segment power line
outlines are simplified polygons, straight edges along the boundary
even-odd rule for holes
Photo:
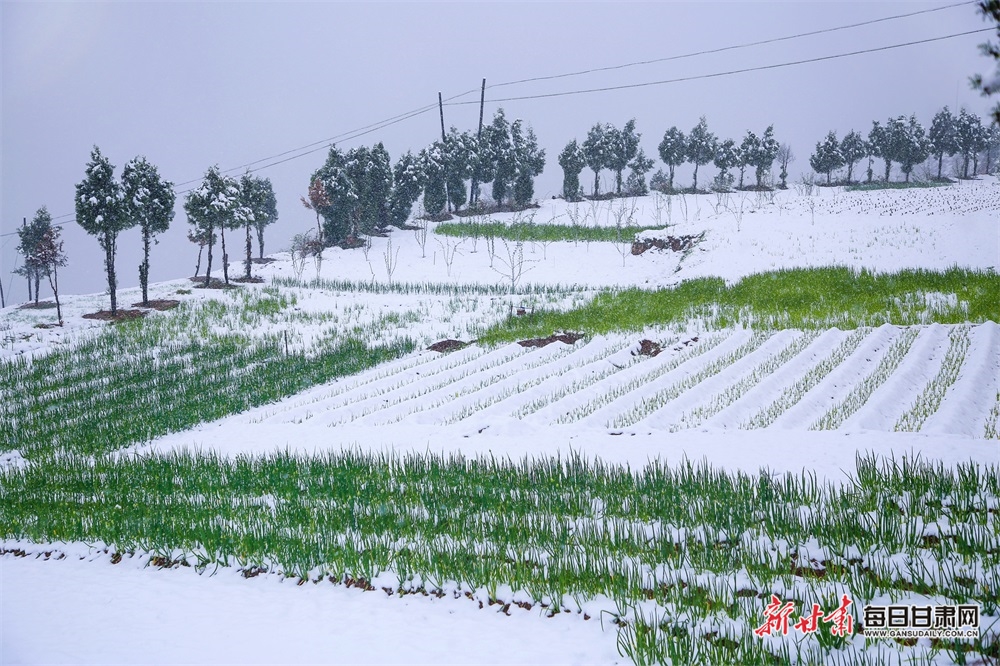
[[[560,74],[528,78],[488,85],[487,89],[507,86],[531,82],[552,80],[600,72],[611,71],[633,67],[720,53],[729,51],[758,46],[861,27],[874,24],[970,5],[979,4],[974,0],[967,0],[962,2],[935,8],[923,10],[829,28],[723,47],[659,58]]]
[[[485,101],[493,103],[547,98],[630,89],[720,77],[751,72],[762,71],[818,62],[895,49],[980,33],[993,31],[995,28],[985,28],[932,38],[832,55],[794,61],[706,74],[688,76],[656,81],[561,92],[492,99]],[[479,104],[478,100],[469,102],[450,102],[448,106]]]

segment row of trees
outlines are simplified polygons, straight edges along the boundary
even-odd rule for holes
[[[332,146],[324,164],[311,175],[307,197],[302,198],[303,205],[316,213],[318,237],[322,247],[333,246],[352,247],[362,244],[361,237],[391,226],[403,227],[421,194],[426,215],[437,217],[448,210],[458,211],[465,205],[480,206],[480,186],[490,183],[492,197],[497,204],[521,207],[528,205],[534,197],[534,178],[543,171],[546,151],[540,149],[534,131],[519,119],[509,124],[502,107],[479,135],[452,127],[442,141],[437,141],[417,154],[405,152],[394,165],[381,142],[370,148],[361,146],[344,152]]]
[[[720,170],[713,185],[718,189],[729,189],[735,182],[731,169],[739,169],[739,187],[743,189],[745,171],[752,166],[755,170],[757,188],[763,188],[775,160],[784,155],[782,163],[782,185],[787,177],[787,166],[792,154],[786,147],[784,152],[774,137],[773,126],[769,126],[761,136],[749,130],[739,145],[732,139],[721,140],[708,129],[706,118],[702,116],[697,125],[687,134],[675,127],[668,129],[658,147],[659,156],[668,169],[667,173],[659,171],[651,178],[650,185],[656,189],[673,192],[676,167],[689,163],[694,165],[692,190],[698,190],[698,168],[712,162]],[[579,177],[584,167],[589,167],[594,173],[593,197],[599,196],[601,170],[608,169],[615,173],[615,195],[641,195],[649,192],[644,177],[654,166],[654,161],[646,157],[639,144],[640,135],[632,118],[621,130],[609,124],[597,124],[591,128],[585,141],[579,145],[575,139],[569,142],[560,155],[559,162],[564,171],[563,196],[569,200],[578,200],[582,195]],[[623,183],[623,172],[627,167],[632,171]]]
[[[973,175],[979,172],[979,156],[984,156],[986,172],[990,171],[995,156],[1000,149],[1000,128],[995,125],[985,127],[978,116],[962,109],[956,117],[946,106],[934,116],[928,133],[915,116],[890,118],[883,125],[876,120],[866,138],[854,130],[839,140],[832,130],[823,141],[819,142],[810,158],[810,165],[816,173],[826,174],[828,184],[832,182],[832,174],[843,167],[847,167],[846,182],[853,182],[854,165],[868,157],[867,182],[872,182],[874,157],[884,160],[884,181],[889,181],[893,163],[898,163],[908,183],[913,169],[933,157],[937,163],[936,179],[942,179],[943,161],[945,156],[961,155],[962,160],[961,177],[968,178],[970,163]]]
[[[138,266],[143,305],[148,305],[149,254],[155,236],[166,231],[173,219],[176,196],[172,183],[162,178],[156,167],[140,156],[127,163],[123,169],[120,181],[115,178],[113,164],[94,146],[82,181],[76,185],[76,220],[87,233],[95,236],[104,252],[112,317],[117,314],[117,276],[115,266],[118,235],[129,228],[140,226],[143,248],[143,262]],[[246,276],[250,277],[251,251],[251,228],[257,228],[260,251],[263,257],[263,228],[277,219],[276,202],[270,181],[247,174],[239,181],[221,174],[216,166],[207,172],[202,186],[189,193],[184,203],[189,221],[195,228],[194,240],[209,247],[209,270],[206,274],[206,284],[210,277],[212,250],[218,231],[223,237],[226,229],[246,228]],[[223,248],[227,284],[226,254]]]

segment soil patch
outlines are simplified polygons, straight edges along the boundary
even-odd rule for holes
[[[264,258],[254,258],[251,260],[253,264],[269,264],[278,260],[268,257]]]
[[[242,284],[251,283],[258,284],[266,282],[262,277],[256,276],[251,276],[250,278],[242,277],[235,278],[231,278],[230,282],[240,283]]]
[[[554,334],[545,338],[538,338],[519,341],[517,343],[523,347],[543,347],[558,341],[567,344],[574,344],[578,341],[583,338],[583,334],[579,333],[564,333],[562,334]]]
[[[631,255],[640,255],[653,248],[661,250],[668,250],[676,252],[682,252],[692,248],[703,239],[703,234],[697,235],[687,235],[678,237],[670,236],[663,238],[644,238],[633,242],[631,250]]]
[[[196,288],[223,289],[236,288],[236,286],[232,284],[228,285],[221,279],[212,277],[207,287],[205,285],[205,277],[191,277],[190,279]]]
[[[34,324],[34,328],[39,329],[51,329],[56,328],[61,326],[61,324],[39,323]]]
[[[17,309],[37,309],[41,310],[48,309],[55,309],[56,305],[54,301],[41,301],[37,303],[37,304],[33,302],[20,305]]]
[[[653,357],[662,352],[662,347],[657,343],[648,339],[644,339],[640,341],[640,347],[638,351],[633,351],[632,356],[641,355]]]
[[[156,299],[154,300],[149,300],[147,304],[144,304],[140,302],[132,304],[132,307],[136,308],[141,307],[154,309],[160,311],[168,310],[178,306],[181,301],[166,299]]]
[[[114,314],[110,311],[103,310],[94,313],[90,313],[82,315],[83,318],[114,322],[119,322],[143,318],[148,312],[147,310],[131,309],[120,309]]]
[[[471,343],[453,339],[446,339],[430,345],[427,349],[431,351],[439,352],[443,353],[452,351],[466,347]]]
[[[520,212],[525,210],[541,208],[539,204],[534,203],[521,206],[502,204],[480,205],[455,212],[454,215],[461,218],[479,215],[487,215],[496,213],[515,212]],[[444,221],[435,219],[434,221]],[[447,219],[451,219],[450,215]]]

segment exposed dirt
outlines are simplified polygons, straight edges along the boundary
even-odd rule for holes
[[[678,237],[668,236],[665,238],[646,238],[633,242],[631,250],[631,255],[640,255],[653,248],[663,251],[668,250],[675,252],[682,252],[692,248],[703,239],[704,234],[697,235],[687,235]]]
[[[149,300],[147,304],[140,303],[142,302],[135,303],[131,306],[136,308],[141,307],[154,309],[160,311],[168,310],[178,306],[181,301],[168,299],[155,299],[153,300]]]
[[[452,339],[446,339],[430,345],[427,349],[431,351],[439,352],[443,353],[461,349],[473,343]]]
[[[212,277],[207,287],[205,285],[205,277],[190,277],[190,281],[194,284],[195,288],[222,289],[227,289],[236,288],[236,285],[231,284],[227,286],[223,279]]]
[[[640,341],[640,347],[638,351],[633,351],[632,356],[642,355],[652,357],[654,357],[662,352],[662,347],[657,343],[648,339],[644,339]]]
[[[678,351],[682,350],[685,347],[693,343],[698,343],[699,339],[698,335],[684,341],[673,348],[673,350]]]
[[[562,342],[566,344],[574,344],[578,341],[583,338],[583,334],[579,333],[565,333],[561,334],[554,334],[545,338],[539,338],[517,341],[523,347],[543,347],[556,342]]]
[[[277,260],[272,258],[267,257],[265,258],[254,258],[251,260],[253,264],[269,264],[274,262]]]
[[[36,323],[33,327],[39,329],[51,329],[61,327],[61,324],[40,323]]]
[[[54,301],[41,301],[37,303],[37,304],[33,302],[20,305],[17,309],[37,309],[41,310],[46,309],[55,309],[56,305]]]
[[[108,310],[104,310],[93,313],[88,313],[81,316],[84,318],[113,322],[114,323],[142,318],[147,315],[148,310],[132,309],[120,309],[114,314]]]
[[[235,278],[231,278],[229,282],[242,283],[240,284],[252,283],[258,284],[266,282],[263,278],[256,276],[252,276],[249,278],[243,276]]]

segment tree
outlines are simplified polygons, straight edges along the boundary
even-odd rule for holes
[[[568,201],[575,201],[579,199],[581,190],[579,177],[585,165],[584,158],[575,138],[568,143],[558,157],[558,161],[564,173],[563,186],[563,197]]]
[[[648,194],[649,190],[645,180],[645,176],[653,167],[655,163],[653,159],[647,157],[641,147],[640,147],[632,161],[629,164],[630,172],[626,185],[626,193],[632,196],[643,196]]]
[[[1000,90],[1000,66],[996,73],[988,80],[977,74],[971,78],[972,87],[980,90],[984,96],[991,96]],[[996,23],[997,35],[1000,36],[1000,0],[983,0],[978,3],[978,10],[984,19],[991,19]],[[991,42],[987,42],[980,45],[980,49],[983,54],[996,60],[1000,61],[1000,45]],[[1000,123],[1000,103],[993,110],[994,122]]]
[[[67,258],[63,251],[63,243],[60,239],[61,228],[50,225],[43,234],[36,248],[36,261],[46,275],[56,303],[58,324],[62,327],[63,321],[61,313],[61,305],[59,297],[58,278],[58,268],[67,266]]]
[[[780,144],[777,159],[781,168],[779,175],[780,181],[780,189],[787,189],[787,179],[788,175],[787,167],[795,158],[794,154],[791,148],[788,144]]]
[[[155,235],[165,232],[174,216],[175,195],[172,183],[161,178],[156,167],[140,156],[135,158],[124,166],[122,174],[122,188],[125,213],[133,222],[138,224],[141,230],[143,246],[143,261],[139,267],[139,274],[143,305],[148,307],[148,287],[150,243]]]
[[[815,151],[810,158],[810,166],[818,173],[825,173],[827,176],[827,184],[831,184],[831,173],[845,164],[840,151],[840,144],[834,131],[830,131],[825,140],[817,143]]]
[[[998,154],[1000,151],[1000,126],[993,124],[986,130],[986,138],[984,151],[985,171],[986,174],[992,174],[994,165]]]
[[[512,150],[515,166],[515,177],[513,191],[513,196],[515,204],[520,207],[528,205],[534,196],[533,179],[543,172],[545,161],[545,151],[538,147],[537,139],[532,128],[522,129],[523,125],[522,120],[516,119],[511,127]]]
[[[769,125],[766,129],[750,156],[750,164],[755,167],[756,186],[758,190],[764,189],[764,176],[770,174],[773,163],[777,156],[780,146],[774,138],[773,125]]]
[[[440,142],[435,142],[430,148],[422,150],[420,154],[422,170],[425,176],[424,187],[424,207],[427,214],[431,216],[440,215],[444,210],[447,203],[446,179],[446,171],[442,146]]]
[[[347,156],[335,146],[331,146],[324,164],[310,176],[310,205],[323,219],[322,232],[319,236],[326,246],[344,243],[352,233],[356,225],[355,207],[358,196],[346,172]],[[316,187],[317,180],[321,187]]]
[[[962,108],[956,123],[956,130],[958,150],[963,156],[963,178],[969,178],[969,163],[975,153],[979,151],[979,147],[983,142],[983,130],[981,120],[977,116]]]
[[[688,160],[695,164],[692,190],[697,192],[697,178],[699,166],[709,163],[715,157],[717,142],[715,135],[708,131],[706,119],[703,115],[688,136],[687,151]]]
[[[732,185],[733,177],[728,171],[734,167],[739,165],[741,157],[734,140],[730,139],[726,139],[718,144],[713,163],[720,170],[715,180],[715,188],[720,191],[728,191]]]
[[[639,147],[640,134],[635,132],[636,122],[634,118],[627,122],[622,130],[609,125],[604,132],[607,144],[607,159],[606,166],[615,172],[616,184],[616,193],[619,197],[622,193],[623,179],[622,175],[624,170],[635,157]]]
[[[425,182],[425,176],[420,165],[420,159],[408,151],[399,158],[393,168],[393,186],[390,198],[390,223],[398,227],[404,227],[411,213],[413,205],[417,200],[423,190]]]
[[[759,150],[760,140],[752,131],[749,130],[737,150],[737,156],[738,160],[736,165],[740,170],[738,189],[744,188],[744,176],[746,168],[752,165],[754,153]]]
[[[41,279],[44,273],[44,268],[39,261],[39,248],[46,233],[51,227],[52,219],[46,207],[42,206],[37,211],[30,224],[25,224],[18,230],[19,244],[15,250],[22,255],[23,261],[22,266],[13,272],[27,278],[29,286],[29,300],[33,299],[36,306],[40,300],[39,288]]]
[[[211,243],[215,243],[215,236],[204,232],[196,226],[194,229],[189,229],[187,233],[187,239],[191,242],[199,246],[199,250],[194,277],[197,277],[200,272],[201,259],[204,248]],[[193,223],[189,216],[189,222]]]
[[[687,160],[687,139],[684,134],[676,127],[672,127],[665,132],[663,139],[658,146],[658,151],[661,159],[668,167],[668,190],[673,190],[673,184],[675,172],[675,167],[684,164]]]
[[[499,204],[503,204],[508,198],[510,194],[510,188],[516,176],[516,166],[510,128],[503,109],[499,108],[495,113],[492,122],[483,129],[483,144],[482,149],[485,159],[488,163],[488,167],[484,167],[483,172],[488,178],[480,182],[492,181],[491,193],[494,200]]]
[[[205,287],[210,285],[213,250],[216,229],[218,230],[223,243],[223,262],[227,259],[224,247],[224,231],[225,227],[234,228],[241,226],[246,216],[242,206],[239,184],[236,180],[220,173],[218,166],[212,166],[206,173],[202,184],[196,189],[190,192],[186,198],[184,206],[190,222],[195,226],[198,232],[208,238],[208,262],[206,272]],[[224,264],[224,274],[228,285],[228,273]]]
[[[910,175],[914,167],[926,161],[930,155],[932,149],[930,140],[926,136],[924,129],[915,116],[911,116],[903,129],[897,149],[897,158],[901,165],[901,169],[905,175],[905,182],[909,182]]]
[[[594,173],[593,197],[598,197],[600,186],[600,171],[607,166],[609,158],[609,149],[607,136],[607,126],[598,123],[592,127],[582,145],[582,151],[585,163]]]
[[[866,156],[869,149],[863,137],[857,132],[852,130],[841,140],[840,147],[840,153],[848,169],[847,176],[847,182],[849,185],[852,181],[854,164]]]
[[[252,254],[252,230],[257,227],[259,236],[259,243],[262,254],[263,248],[263,228],[274,221],[277,215],[276,210],[276,203],[272,187],[269,179],[251,175],[248,171],[242,177],[239,184],[241,207],[244,211],[245,241],[246,258],[244,263],[246,280],[251,280]]]
[[[446,173],[447,190],[450,203],[457,212],[467,201],[466,197],[465,180],[472,177],[476,147],[476,139],[470,132],[459,133],[456,127],[452,126],[449,131],[445,141]]]
[[[884,181],[889,183],[892,161],[900,161],[898,156],[905,133],[905,120],[903,116],[896,117],[888,119],[885,126],[881,126],[877,121],[873,122],[873,127],[869,134],[868,140],[872,151],[872,155],[882,158],[885,163]]]
[[[929,136],[932,147],[932,154],[937,156],[938,162],[937,178],[939,181],[942,177],[943,156],[954,156],[959,150],[956,120],[946,105],[942,110],[937,113],[932,120]]]
[[[99,243],[105,254],[105,266],[108,282],[112,316],[117,315],[115,260],[118,234],[134,224],[125,213],[120,186],[114,179],[114,169],[109,160],[102,156],[97,146],[93,147],[91,154],[91,160],[87,165],[85,179],[76,185],[75,211],[78,224],[89,234],[96,236]]]

